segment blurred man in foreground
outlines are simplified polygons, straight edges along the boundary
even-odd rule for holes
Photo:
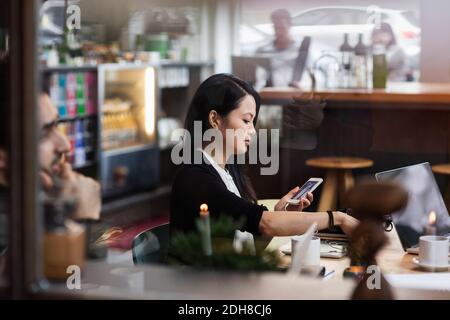
[[[38,158],[39,162],[39,173],[44,190],[50,190],[57,182],[62,189],[62,193],[68,195],[73,198],[76,204],[76,209],[70,218],[77,220],[98,220],[100,215],[101,203],[100,187],[99,183],[74,171],[69,163],[65,162],[65,154],[70,151],[70,144],[66,136],[57,129],[58,111],[47,94],[41,94],[39,98],[39,131],[40,129]]]

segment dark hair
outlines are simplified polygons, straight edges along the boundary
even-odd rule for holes
[[[284,19],[288,21],[291,25],[292,22],[290,12],[285,9],[278,9],[271,13],[271,21],[281,20]]]
[[[209,121],[209,115],[210,111],[215,110],[221,117],[225,117],[232,111],[237,108],[244,97],[248,95],[252,95],[256,103],[256,113],[253,122],[256,127],[257,119],[260,107],[260,99],[259,95],[250,84],[231,74],[215,74],[201,83],[194,95],[187,114],[185,122],[185,128],[193,138],[194,136],[194,121],[202,121],[202,136],[206,130],[211,128]],[[227,168],[233,177],[240,192],[245,199],[256,202],[256,196],[247,177],[243,173],[243,168],[234,161],[233,164],[226,164]],[[196,150],[193,150],[192,156]],[[194,147],[192,142],[191,146]]]
[[[372,34],[372,38],[374,38],[376,35],[384,33],[388,33],[391,37],[391,39],[387,45],[386,46],[387,48],[391,46],[396,44],[396,38],[392,28],[391,25],[385,22],[382,22],[379,27],[380,28],[375,27],[373,30]]]

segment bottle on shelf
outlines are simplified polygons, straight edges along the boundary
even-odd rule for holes
[[[73,121],[70,121],[66,123],[66,130],[70,145],[70,151],[67,155],[67,161],[71,164],[73,165],[75,160],[74,158],[74,154],[76,142],[75,130],[75,126]]]
[[[77,114],[80,115],[85,115],[86,113],[86,106],[84,92],[84,74],[82,73],[77,73],[76,78],[76,94],[77,110]]]
[[[345,89],[346,88],[352,87],[352,82],[351,84],[352,76],[352,63],[354,52],[354,48],[349,44],[348,39],[349,34],[345,32],[344,37],[344,41],[341,45],[339,49],[342,55],[342,85]]]
[[[49,50],[46,63],[47,67],[54,67],[58,66],[60,62],[59,59],[57,48],[55,43],[53,43],[50,50]]]
[[[388,75],[388,71],[386,55],[385,48],[383,44],[374,45],[372,58],[373,64],[373,69],[372,73],[373,79],[373,88],[386,88],[386,86]]]
[[[66,89],[65,87],[66,94],[66,98],[67,112],[69,117],[74,117],[77,115],[76,92],[77,85],[76,81],[76,77],[74,73],[68,73],[66,77],[66,83],[65,81]]]
[[[360,33],[358,36],[358,42],[355,48],[355,84],[357,88],[368,88],[368,48],[364,45],[363,40],[363,34]]]
[[[70,31],[66,25],[64,25],[62,42],[59,47],[58,53],[59,59],[59,63],[63,65],[68,64],[69,64],[70,60],[69,43],[69,33]]]
[[[86,162],[86,156],[84,142],[83,120],[76,120],[75,123],[75,140],[74,161],[74,166],[79,167],[79,166],[83,166]]]

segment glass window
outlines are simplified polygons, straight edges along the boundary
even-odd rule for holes
[[[420,26],[420,20],[419,20],[417,12],[413,11],[406,11],[401,14],[406,18],[407,21],[413,25],[413,26],[418,27]]]
[[[364,24],[367,22],[369,15],[364,9],[336,9],[311,9],[303,13],[294,16],[292,21],[293,25],[330,25],[353,24]]]
[[[349,46],[354,49],[358,42],[359,34],[362,34],[362,41],[369,51],[373,45],[373,30],[375,26],[381,24],[389,27],[383,33],[390,32],[386,37],[394,39],[388,40],[387,56],[389,61],[390,79],[397,81],[418,81],[420,74],[420,61],[421,41],[419,21],[419,8],[418,1],[409,2],[405,1],[398,3],[395,9],[372,1],[359,2],[357,6],[350,1],[336,6],[326,6],[319,4],[313,7],[307,4],[297,4],[287,3],[284,7],[292,16],[292,26],[289,31],[298,49],[303,38],[308,35],[311,39],[308,58],[306,64],[308,68],[313,68],[315,62],[324,52],[338,52],[344,41],[344,35],[347,34]],[[274,38],[274,29],[270,20],[270,15],[277,7],[254,1],[245,1],[241,15],[242,22],[239,45],[245,55],[259,54],[264,51]],[[294,49],[291,54],[286,54],[285,58],[289,55],[289,63],[293,65],[296,54]],[[306,87],[312,83],[304,76],[301,80]],[[262,34],[244,32],[252,28],[262,32]],[[286,79],[291,77],[286,75]]]
[[[420,29],[408,9],[418,12],[418,2],[400,1],[396,9],[380,8],[380,21],[391,25],[392,34],[375,34],[371,21],[377,22],[365,9],[373,2],[368,0],[361,6],[327,7],[312,2],[255,0],[237,2],[219,1],[213,6],[209,0],[165,1],[80,0],[72,3],[77,8],[70,17],[76,24],[65,28],[63,1],[38,1],[41,6],[37,44],[37,92],[24,92],[24,96],[35,95],[28,108],[34,107],[36,133],[23,129],[27,144],[36,146],[24,156],[32,158],[34,177],[24,190],[37,193],[38,211],[32,201],[24,201],[24,218],[17,226],[33,232],[24,240],[25,282],[52,293],[92,297],[165,299],[189,297],[239,299],[253,296],[274,298],[292,295],[321,295],[323,290],[295,290],[304,283],[284,276],[292,257],[279,253],[292,253],[290,238],[259,236],[261,211],[287,211],[296,201],[286,201],[286,194],[312,177],[320,177],[324,183],[314,191],[314,201],[307,207],[293,210],[321,213],[311,215],[269,214],[269,220],[283,218],[296,219],[321,215],[333,223],[333,215],[326,210],[351,212],[345,192],[367,180],[374,181],[375,173],[419,163],[446,164],[450,153],[448,141],[449,123],[449,86],[409,82],[418,80],[417,50],[401,50],[415,46],[420,50]],[[246,110],[221,116],[221,125],[246,126],[248,137],[232,137],[240,143],[235,152],[246,155],[240,159],[251,163],[245,177],[235,167],[213,166],[221,181],[200,183],[195,176],[177,189],[174,181],[180,167],[174,160],[173,138],[185,121],[194,93],[201,87],[205,94],[195,102],[209,104],[197,113],[222,102]],[[213,71],[214,64],[200,60],[205,46],[214,56],[241,63],[235,70],[243,80],[257,82],[262,105],[257,118],[253,111],[256,98],[238,96],[237,103],[227,103],[243,92],[248,84],[240,81],[239,90],[235,86],[199,86]],[[8,192],[6,144],[0,139],[0,290],[8,251],[7,208],[4,194]],[[269,17],[275,6],[285,6],[293,15],[292,41],[280,50]],[[345,254],[345,246],[334,238],[327,253],[318,245],[313,264],[336,267],[335,275],[339,282],[349,261],[323,260],[331,252]],[[171,209],[171,198],[198,191],[215,195],[201,194],[197,198],[219,203],[224,194],[231,205],[225,208],[200,206],[194,216],[186,201],[180,201]],[[216,47],[226,37],[208,26],[229,26],[230,46],[240,41],[242,57],[225,55]],[[251,226],[245,225],[253,234],[241,232],[243,222],[232,213],[222,221],[212,219],[237,207],[254,214]],[[308,222],[294,223],[286,220],[273,228],[279,234],[313,232]],[[6,57],[7,37],[0,20],[0,87],[6,86],[1,57]],[[179,227],[193,230],[191,234],[172,235],[170,211],[179,213]],[[417,234],[427,230],[428,208],[419,211],[422,230],[404,230],[417,242]],[[441,191],[447,186],[447,179],[432,167]],[[263,161],[276,168],[274,173],[262,174]],[[399,249],[399,268],[406,266],[404,251]],[[387,41],[396,36],[397,41],[389,54]],[[6,116],[0,114],[0,130],[4,129]],[[339,213],[336,223],[351,217]],[[59,4],[58,9],[45,9],[49,4]],[[448,212],[442,204],[438,217]],[[28,124],[31,116],[25,113],[23,123]],[[255,166],[252,162],[255,151],[259,162]],[[223,271],[251,271],[237,274]],[[347,237],[339,231],[338,240]],[[241,19],[234,19],[239,8]],[[0,131],[0,138],[9,136]],[[292,290],[283,290],[292,284]]]

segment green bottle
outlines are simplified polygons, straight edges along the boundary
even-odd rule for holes
[[[66,64],[68,64],[69,56],[69,39],[68,41],[69,34],[69,30],[66,25],[64,28],[63,40],[59,48],[58,53],[59,59],[59,63],[63,65]]]
[[[373,88],[386,88],[386,86],[388,75],[387,59],[386,58],[385,49],[383,45],[375,45],[373,51]]]
[[[76,91],[77,109],[77,114],[80,115],[85,115],[86,113],[86,105],[84,93],[84,73],[78,73],[76,77],[77,87]]]

